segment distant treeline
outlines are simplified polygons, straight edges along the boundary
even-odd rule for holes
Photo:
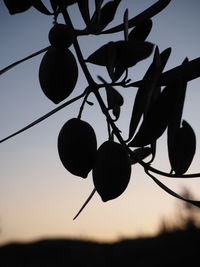
[[[155,237],[147,238],[128,239],[113,243],[101,243],[77,240],[61,239],[49,240],[45,240],[29,243],[14,243],[6,245],[0,247],[0,267],[44,267],[85,266],[89,267],[110,266],[166,266],[197,266],[199,258],[200,228],[193,227],[186,230],[178,230],[161,234]]]

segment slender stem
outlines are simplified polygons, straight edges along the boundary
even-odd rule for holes
[[[50,46],[47,47],[36,52],[22,59],[15,62],[0,70],[0,75],[4,74],[6,72],[19,64],[24,62],[25,61],[30,59],[46,51],[47,51]]]
[[[78,42],[77,37],[76,37],[73,44],[78,58],[79,60],[79,62],[84,73],[89,85],[91,88],[91,90],[94,85],[95,89],[97,85],[94,81],[88,69],[86,64],[85,64],[83,56],[80,48]],[[63,16],[65,23],[74,29],[74,28],[69,15],[65,7],[64,2],[65,1],[60,0],[60,6]]]
[[[74,99],[69,100],[66,102],[57,107],[41,117],[29,124],[21,129],[6,137],[1,140],[0,139],[0,143],[1,143],[21,133],[37,124],[54,114],[60,110],[76,101],[84,96],[86,92],[84,91],[83,93],[78,96],[73,98]]]

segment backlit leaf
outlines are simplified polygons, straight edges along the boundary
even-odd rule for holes
[[[158,1],[147,9],[141,13],[139,14],[135,17],[129,20],[129,28],[131,28],[139,24],[144,21],[149,19],[162,11],[171,1],[172,0],[160,0]],[[119,25],[104,31],[101,33],[108,34],[113,33],[121,31],[123,31],[124,26],[123,23]]]
[[[129,144],[129,146],[137,146],[135,147],[145,146],[154,142],[161,136],[167,127],[173,115],[174,109],[175,104],[176,106],[177,96],[176,83],[174,83],[164,88],[157,100],[153,106],[149,111],[143,121],[136,135],[133,139]]]
[[[199,77],[200,77],[200,57],[195,59],[194,59],[183,65],[183,64],[178,66],[163,73],[162,73],[158,82],[158,85],[163,86],[167,85],[169,82],[173,82],[176,78],[182,76],[186,81],[190,81]],[[139,87],[142,85],[143,81],[141,80],[142,81],[137,81],[131,84],[131,85],[135,87]]]
[[[185,173],[188,169],[193,159],[196,149],[196,139],[195,134],[191,126],[185,121],[182,122],[182,127],[177,130],[174,137],[173,142],[174,140],[172,147],[171,145],[170,161],[172,169],[174,170],[176,174],[181,175]]]
[[[106,82],[103,78],[99,76],[99,78],[105,85],[107,99],[108,107],[109,110],[112,110],[113,114],[116,118],[116,121],[119,117],[120,113],[120,107],[123,105],[124,101],[124,100],[121,94],[114,88],[108,84]]]
[[[53,13],[48,10],[41,0],[29,0],[34,8],[35,8],[40,12],[46,15],[52,15]]]
[[[90,55],[86,61],[97,65],[105,66],[107,65],[107,61],[106,57],[108,49],[110,49],[111,45],[113,45],[114,42],[109,42],[98,49],[92,54]]]
[[[119,65],[125,68],[134,66],[135,64],[144,59],[148,57],[152,52],[153,48],[153,44],[148,42],[144,42],[124,41],[119,41],[115,42],[110,42],[104,45],[98,49],[92,54],[90,55],[86,61],[95,64],[103,66],[106,66],[108,61],[107,57],[108,53],[108,50],[115,46],[116,52],[116,59],[115,66]]]
[[[78,6],[81,13],[83,19],[86,25],[89,25],[90,21],[89,5],[89,1],[87,0],[78,0]]]
[[[122,95],[114,88],[108,85],[107,87],[106,85],[106,89],[107,97],[108,107],[109,109],[113,109],[116,106],[122,106],[124,102]]]
[[[111,1],[105,4],[101,10],[100,17],[100,26],[101,30],[103,29],[113,20],[118,6],[121,1],[122,0],[114,0],[116,1]]]
[[[179,130],[179,129],[181,125],[182,116],[184,104],[186,91],[187,86],[187,82],[182,78],[180,77],[178,78],[177,76],[177,92],[178,94],[176,106],[174,108],[174,115],[171,120],[168,126],[167,137],[168,149],[169,159],[171,159],[174,150],[174,140],[177,130]],[[185,61],[186,62],[182,64],[184,64],[187,62]]]
[[[115,82],[115,67],[116,59],[117,55],[116,46],[114,42],[110,42],[110,45],[107,47],[106,52],[106,57],[105,55],[106,61],[106,67],[109,75],[113,82],[114,80]]]
[[[132,30],[129,34],[128,39],[134,41],[145,41],[150,32],[152,28],[152,20],[150,19],[147,20],[139,24],[134,28]]]
[[[93,16],[92,15],[91,23],[89,26],[89,28],[90,32],[95,33],[101,32],[114,18],[117,8],[121,0],[114,0],[116,1],[111,1],[107,3],[100,9],[101,2],[98,6],[97,4],[97,8]]]
[[[159,56],[159,52],[157,48],[156,48],[152,64],[150,66],[144,76],[143,81],[143,86],[140,87],[137,92],[134,103],[130,122],[129,129],[129,139],[128,137],[129,141],[133,136],[143,115],[144,115],[144,117],[148,110],[150,103],[153,98],[153,102],[157,96],[156,85],[158,79],[161,72],[160,64],[157,62],[160,61]]]
[[[58,8],[58,0],[50,0],[51,6],[54,12],[56,12]]]
[[[131,67],[133,66],[140,61],[150,56],[152,52],[154,44],[148,42],[144,42],[124,41],[118,41],[117,43],[116,41],[117,55],[117,62],[124,66],[125,67]]]
[[[128,41],[129,37],[128,39],[128,9],[126,9],[124,13],[124,19],[123,17],[124,21],[124,40],[127,41]]]

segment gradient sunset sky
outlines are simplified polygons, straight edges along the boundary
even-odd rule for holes
[[[57,149],[57,137],[62,126],[67,120],[78,115],[81,100],[55,114],[41,123],[21,134],[0,144],[0,237],[0,244],[15,241],[25,241],[42,238],[62,237],[89,238],[108,241],[123,237],[134,237],[138,235],[154,234],[159,226],[162,219],[176,220],[175,216],[177,208],[181,203],[163,191],[146,175],[141,167],[137,165],[132,166],[132,179],[125,193],[115,200],[105,203],[101,201],[100,197],[96,194],[77,220],[73,221],[74,216],[93,189],[91,173],[86,180],[73,176],[65,170],[59,159]],[[41,116],[57,106],[45,97],[39,85],[38,74],[39,65],[43,55],[39,55],[7,72],[0,77],[0,139],[18,130]],[[148,38],[149,41],[159,46],[160,51],[172,46],[172,52],[166,70],[181,64],[186,56],[191,60],[200,56],[200,35],[199,31],[200,21],[200,0],[172,0],[170,4],[159,14],[153,17],[153,28]],[[41,14],[33,8],[25,12],[11,16],[2,1],[0,1],[0,69],[49,45],[48,34],[53,22],[52,17]],[[192,173],[200,171],[199,141],[200,131],[199,108],[200,92],[200,78],[188,83],[188,88],[183,118],[187,120],[196,132],[197,140],[197,149],[194,161],[188,172]],[[86,107],[83,113],[83,119],[87,121],[94,127],[99,145],[107,139],[106,124],[98,105]],[[156,2],[155,0],[122,0],[117,12],[115,21],[107,27],[116,25],[122,22],[124,11],[128,7],[130,19]],[[102,45],[109,41],[122,39],[124,34],[82,37],[78,38],[85,58]],[[130,114],[134,100],[136,89],[129,88],[120,90],[124,97],[125,103],[118,124],[124,137],[127,137]],[[200,179],[172,179],[156,176],[171,188],[180,193],[184,187],[189,188],[196,198],[200,200]],[[154,166],[161,170],[170,171],[167,154],[165,134],[158,142],[158,150]],[[142,78],[152,59],[152,57],[138,64],[131,72],[131,79],[135,81]],[[80,68],[80,73],[76,88],[69,99],[81,93],[87,85]],[[76,27],[83,25],[77,6],[69,7],[69,12]],[[107,78],[104,68],[96,67],[92,63],[89,67],[94,78],[99,74]],[[94,97],[90,96],[89,101],[95,101]],[[62,22],[61,15],[58,20]]]

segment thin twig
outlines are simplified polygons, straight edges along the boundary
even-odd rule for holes
[[[32,127],[37,124],[54,114],[60,110],[76,101],[81,98],[85,95],[85,90],[83,93],[78,96],[73,98],[74,99],[69,100],[66,102],[57,107],[41,117],[29,124],[21,129],[6,137],[1,140],[0,139],[0,143],[1,143],[21,133]]]
[[[1,70],[0,71],[0,75],[4,74],[4,73],[13,68],[21,63],[34,57],[48,50],[50,46],[47,47],[36,52],[26,57],[11,64]]]

